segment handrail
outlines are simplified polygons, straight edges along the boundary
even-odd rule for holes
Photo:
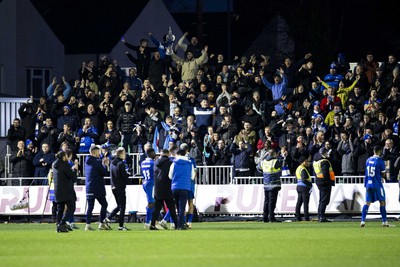
[[[208,184],[212,185],[219,184],[263,184],[263,176],[233,177],[233,165],[221,165],[219,166],[197,166],[197,171],[196,184],[200,184],[204,185]],[[139,162],[140,154],[138,153],[127,153],[132,159],[132,165],[130,171],[131,175],[130,176],[131,179],[141,179],[140,166]],[[11,165],[9,161],[10,153],[10,149],[7,145],[7,153],[5,159],[5,178],[2,180],[9,180],[18,179],[21,185],[22,179],[48,179],[39,177],[29,178],[25,177],[19,178],[12,177],[11,172]],[[359,183],[364,183],[364,176],[359,176],[356,175],[352,176],[336,176],[336,183],[342,184]],[[85,157],[90,154],[84,153],[80,153],[76,155],[79,162],[80,170],[78,180],[85,181],[85,169],[84,163]],[[295,176],[282,176],[281,179],[282,184],[296,184],[297,180]],[[312,181],[315,182],[315,177],[312,175]],[[105,178],[109,180],[109,177]]]
[[[196,184],[203,185],[217,185],[232,184],[236,185],[247,184],[263,184],[263,176],[234,177],[231,180],[231,176],[224,176],[222,175],[214,177],[208,175],[214,171],[217,172],[224,173],[223,167],[229,169],[233,166],[215,166],[215,168],[211,168],[208,166],[202,166],[198,169],[204,171],[199,173],[196,180]],[[364,176],[336,176],[336,184],[364,184]],[[47,180],[47,177],[6,177],[1,179],[4,181],[9,181],[18,180],[18,184],[21,185],[23,180]],[[297,184],[297,178],[293,176],[281,176],[281,184]],[[131,175],[129,178],[133,180],[138,180],[139,182],[132,184],[140,184],[140,180],[142,179],[142,175]],[[78,179],[82,181],[86,181],[84,176],[79,176]],[[106,176],[105,179],[109,180],[111,176]],[[312,179],[315,184],[315,178],[313,175]],[[210,173],[210,169],[217,169],[212,171]]]

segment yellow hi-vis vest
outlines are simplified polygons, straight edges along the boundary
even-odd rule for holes
[[[276,163],[279,160],[275,159],[270,159],[272,160],[263,160],[260,164],[260,169],[262,170],[263,174],[264,185],[264,189],[269,190],[271,190],[275,188],[280,188],[281,186],[280,175],[281,177],[281,168],[276,168],[274,167]]]
[[[304,169],[307,172],[308,176],[307,181],[311,182],[311,178],[310,174],[307,169],[307,168],[302,165],[299,165],[297,169],[296,170],[296,177],[299,183],[300,180],[301,182],[301,174]]]
[[[53,201],[55,201],[54,183],[53,175],[53,171],[54,170],[50,169],[48,174],[47,177],[49,186],[48,189],[49,190],[48,195],[48,200]]]
[[[316,176],[316,178],[323,179],[324,177],[321,168],[321,164],[323,161],[327,161],[329,164],[329,171],[330,179],[331,181],[335,181],[335,176],[332,167],[331,163],[327,159],[323,158],[323,159],[316,161],[313,162],[313,166]]]
[[[274,168],[275,165],[277,161],[277,159],[272,159],[270,160],[263,160],[261,163],[261,168],[263,172],[264,173],[268,174],[272,174],[277,173],[281,171],[281,168]]]

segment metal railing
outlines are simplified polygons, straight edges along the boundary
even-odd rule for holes
[[[197,166],[197,171],[196,184],[207,185],[230,184],[263,184],[263,177],[261,176],[233,177],[233,165],[227,165],[225,166]],[[130,178],[135,179],[141,179],[140,166],[139,162],[140,158],[140,153],[128,153],[132,160],[132,165],[130,171]],[[364,176],[359,176],[356,175],[352,176],[336,176],[336,183],[341,184],[360,184],[364,183]],[[9,160],[10,156],[10,147],[7,145],[7,153],[5,157],[5,178],[2,180],[12,180],[19,179],[20,181],[28,178],[15,178],[11,176],[12,166]],[[80,170],[78,179],[85,181],[85,163],[84,165],[85,158],[90,154],[77,154]],[[297,180],[295,176],[282,176],[281,179],[282,184],[296,184]],[[315,183],[315,177],[312,175],[312,182]],[[44,178],[36,177],[33,179],[48,179]],[[105,178],[109,180],[109,177]]]
[[[233,167],[234,166],[197,166],[197,171],[196,184],[232,184]]]
[[[335,183],[340,184],[363,184],[364,182],[364,176],[361,176],[356,175],[352,176],[336,176]],[[234,177],[232,181],[232,184],[263,184],[263,177],[261,176],[248,176],[246,177]],[[294,176],[281,176],[281,183],[284,184],[297,184],[297,178]],[[312,182],[313,183],[315,183],[315,176],[311,176]]]
[[[203,185],[224,185],[231,184],[235,185],[252,184],[263,184],[263,177],[259,176],[236,177],[232,177],[232,166],[202,166],[198,168],[198,175],[196,178],[196,184]],[[47,180],[47,177],[8,177],[2,179],[7,185],[12,186],[29,185],[32,180],[40,181],[43,180]],[[364,184],[364,176],[338,176],[336,179],[336,184]],[[287,176],[285,177],[281,177],[281,184],[297,184],[297,178],[293,176]],[[140,184],[142,177],[140,174],[130,175],[130,177],[132,184]],[[85,176],[79,176],[78,179],[81,180],[80,184],[84,184]],[[108,185],[110,177],[106,175],[105,179]],[[39,182],[33,185],[46,185],[46,183]],[[311,181],[315,183],[314,176]]]
[[[48,178],[46,177],[13,177],[10,175],[9,177],[1,178],[2,181],[8,186],[26,186],[43,185],[47,185],[47,182]]]
[[[131,157],[132,161],[132,165],[130,169],[129,168],[130,178],[141,178],[140,169],[139,158],[140,160],[140,154],[138,153],[126,153]],[[78,179],[83,180],[85,180],[85,164],[84,164],[86,157],[90,154],[76,154],[79,163],[79,167],[80,169]]]
[[[4,174],[5,178],[9,177],[11,173],[12,169],[10,161],[11,151],[11,149],[9,145],[6,145],[6,154],[4,160],[4,165],[5,169],[4,170]]]

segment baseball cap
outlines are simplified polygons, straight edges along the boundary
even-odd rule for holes
[[[319,152],[321,156],[326,155],[326,154],[328,151],[325,147],[321,147],[319,150]]]

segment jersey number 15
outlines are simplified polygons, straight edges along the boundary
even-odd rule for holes
[[[373,166],[367,166],[367,172],[369,177],[374,177],[375,175],[375,167]]]

